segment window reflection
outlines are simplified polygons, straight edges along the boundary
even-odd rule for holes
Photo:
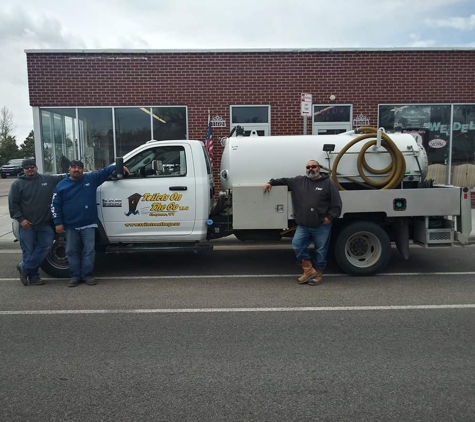
[[[232,123],[240,124],[249,123],[269,123],[269,106],[232,106]]]
[[[43,171],[46,173],[62,173],[67,171],[68,161],[75,157],[75,147],[74,143],[75,137],[75,128],[76,112],[74,108],[41,109],[41,131],[43,143]]]
[[[124,163],[128,168],[130,172],[129,178],[163,177],[179,177],[186,176],[187,172],[185,149],[181,146],[164,146],[150,148],[142,151]]]
[[[186,111],[186,107],[152,107],[153,131],[153,139],[158,140],[174,140],[185,139],[187,138]]]
[[[452,154],[452,184],[459,186],[464,186],[475,187],[475,105],[454,105],[453,115]]]
[[[94,171],[102,168],[108,165],[115,160],[114,153],[112,119],[112,108],[78,108],[79,128],[79,144],[80,158],[84,163],[86,171]]]
[[[351,106],[335,106],[331,105],[319,106],[315,105],[313,112],[314,113],[313,120],[315,122],[325,123],[344,122],[350,122]]]
[[[148,141],[151,139],[151,127],[150,114],[138,108],[115,108],[115,120],[116,140],[117,152],[118,156],[122,156]]]
[[[450,133],[450,121],[451,105],[385,105],[379,107],[379,126],[383,127],[390,133],[398,132],[407,133],[412,133],[420,135],[428,156],[429,166],[429,172],[427,177],[434,179],[436,183],[447,183],[447,170],[446,166],[448,162]]]

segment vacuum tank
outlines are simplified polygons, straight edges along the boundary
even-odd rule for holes
[[[336,135],[286,136],[266,136],[234,137],[226,138],[221,163],[220,179],[222,190],[232,189],[234,185],[260,183],[264,184],[272,178],[291,177],[305,174],[305,165],[310,160],[317,160],[322,167],[331,168],[339,152],[348,144],[361,135],[352,131]],[[397,133],[388,135],[402,154],[406,163],[403,181],[405,187],[409,181],[412,188],[424,179],[427,172],[428,163],[427,154],[421,143],[410,134]],[[337,170],[339,183],[347,189],[363,189],[355,181],[363,182],[357,166],[359,152],[369,139],[365,139],[350,147],[340,159]],[[384,147],[372,146],[366,150],[364,157],[368,165],[375,169],[384,169],[391,164],[392,158]],[[388,176],[389,172],[376,175],[370,173],[365,170],[365,174],[373,180],[381,180]],[[349,176],[353,181],[344,177]]]

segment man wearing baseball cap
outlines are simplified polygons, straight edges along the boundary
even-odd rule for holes
[[[76,287],[82,279],[87,285],[95,285],[96,281],[93,275],[95,255],[95,232],[98,225],[98,218],[96,200],[96,189],[115,171],[115,165],[110,165],[98,171],[88,173],[84,173],[84,163],[79,160],[71,160],[69,170],[69,175],[56,186],[51,206],[56,232],[66,234],[66,254],[68,258],[70,267],[70,276],[69,287]],[[129,174],[128,169],[124,166],[124,173]]]
[[[65,175],[47,175],[39,174],[34,157],[22,161],[23,172],[11,186],[8,199],[11,218],[16,220],[20,223],[19,234],[19,239],[22,252],[22,260],[17,266],[21,282],[25,285],[40,285],[45,284],[39,275],[39,267],[53,246],[54,234],[50,203],[56,184],[63,179]]]

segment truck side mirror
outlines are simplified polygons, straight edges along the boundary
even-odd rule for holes
[[[116,158],[115,169],[115,174],[117,178],[118,179],[122,179],[124,176],[124,172],[123,168],[124,166],[123,157],[118,157]]]

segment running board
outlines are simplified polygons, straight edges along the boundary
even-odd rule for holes
[[[169,251],[190,251],[213,250],[213,245],[206,242],[197,242],[195,243],[155,243],[141,244],[121,243],[108,246],[105,250],[106,253],[135,253],[146,252]]]

